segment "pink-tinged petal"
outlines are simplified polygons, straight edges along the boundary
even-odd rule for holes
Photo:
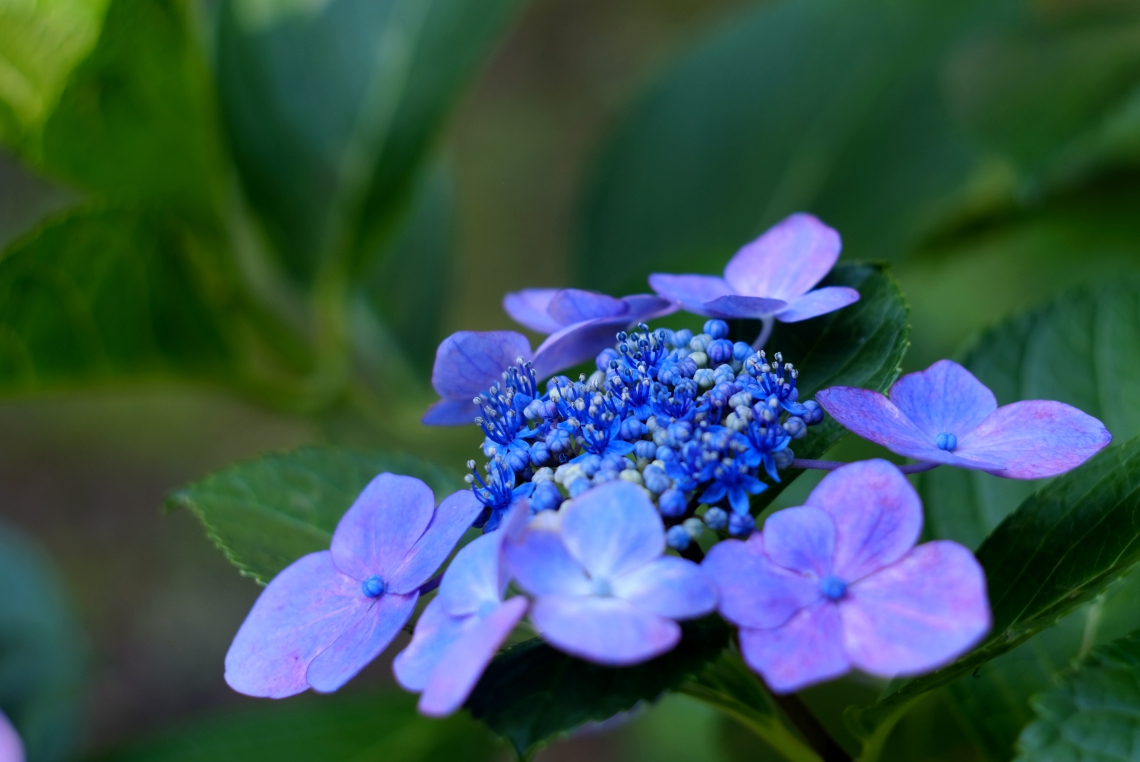
[[[25,756],[23,743],[17,732],[4,713],[0,710],[0,762],[24,762]]]
[[[483,510],[483,505],[478,500],[471,489],[462,489],[444,499],[436,509],[427,527],[400,565],[385,580],[391,592],[406,594],[416,589],[432,576],[452,551],[459,540]]]
[[[1051,477],[1075,468],[1107,446],[1113,438],[1101,421],[1071,406],[1055,401],[1021,401],[997,409],[970,433],[960,439],[954,454],[969,460],[1002,464],[1002,468],[983,468],[998,476],[1020,479],[1031,479]]]
[[[489,388],[492,383],[499,381],[504,370],[517,362],[518,356],[529,360],[532,354],[529,342],[524,335],[511,331],[497,331],[483,332],[461,331],[446,338],[438,347],[432,373],[432,386],[441,397],[452,399],[470,400]]]
[[[503,308],[514,321],[536,332],[546,334],[554,333],[564,326],[547,311],[551,301],[560,289],[525,289],[521,291],[506,294],[503,299]]]
[[[818,580],[788,570],[772,563],[764,553],[762,535],[756,532],[747,541],[725,540],[713,546],[701,565],[717,589],[719,598],[718,608],[725,619],[743,628],[773,628],[784,624],[795,612],[821,599]]]
[[[727,319],[746,318],[757,319],[775,314],[786,308],[787,303],[781,300],[750,296],[728,295],[719,297],[704,304],[704,310],[701,314]]]
[[[426,716],[442,717],[453,713],[463,705],[491,660],[526,612],[528,603],[525,598],[517,597],[505,602],[488,615],[475,621],[454,644],[447,649],[430,678],[418,703],[418,710]]]
[[[649,612],[619,598],[598,597],[546,596],[537,599],[532,605],[531,619],[546,641],[559,650],[599,664],[621,666],[639,663],[671,650],[680,640],[681,630],[676,622]]]
[[[904,375],[890,389],[890,401],[933,443],[942,432],[952,434],[961,439],[975,428],[997,408],[997,401],[992,392],[965,368],[949,360],[940,360],[924,371]]]
[[[769,559],[778,566],[801,573],[813,575],[818,581],[832,574],[833,558],[835,547],[835,525],[829,514],[819,508],[804,506],[777,511],[765,521],[762,535],[764,551]]]
[[[398,683],[407,690],[417,692],[423,690],[439,662],[450,645],[457,641],[474,621],[474,617],[454,617],[447,614],[438,596],[426,605],[417,622],[411,641],[407,647],[396,656],[393,662],[393,672]]]
[[[847,464],[826,475],[807,498],[806,504],[821,509],[830,515],[835,526],[834,574],[849,584],[895,562],[911,549],[918,539],[923,523],[922,506],[918,494],[897,467],[887,461],[877,459]]]
[[[839,605],[844,627],[845,649],[853,664],[866,672],[885,677],[923,673],[945,665],[970,649],[988,632],[991,622],[984,572],[974,557],[965,547],[949,541],[935,541],[916,547],[899,561],[849,587]]]
[[[816,393],[815,400],[837,421],[860,437],[882,445],[895,453],[922,460],[931,460],[937,462],[952,462],[952,455],[936,447],[935,443],[886,397],[875,391],[837,385]]]
[[[536,350],[533,361],[533,366],[539,378],[544,378],[583,362],[594,359],[601,350],[614,345],[617,332],[627,329],[631,321],[627,314],[612,318],[604,318],[573,324],[549,336]]]
[[[679,307],[671,301],[654,295],[642,294],[623,296],[622,301],[628,305],[628,316],[632,323],[648,321],[676,312]]]
[[[233,640],[225,659],[225,680],[235,690],[246,695],[280,699],[309,689],[305,674],[310,663],[364,616],[372,600],[363,594],[360,581],[342,574],[334,565],[330,551],[321,551],[300,558],[278,574],[262,592]]]
[[[450,615],[459,616],[474,614],[486,603],[497,604],[501,601],[500,572],[500,559],[505,532],[501,530],[480,537],[461,549],[449,565],[443,577],[437,598]]]
[[[577,289],[562,289],[555,294],[548,305],[548,312],[562,327],[602,318],[610,318],[627,315],[630,307],[622,300],[608,295]]]
[[[413,613],[419,595],[416,591],[410,595],[386,594],[371,600],[364,616],[345,631],[334,643],[324,650],[309,664],[306,676],[309,685],[319,692],[333,692],[341,687],[382,653],[403,627]]]
[[[642,488],[629,482],[616,480],[592,488],[573,500],[561,513],[561,531],[563,542],[570,555],[579,561],[592,578],[614,581],[617,577],[661,556],[665,549],[665,530],[659,513]]]
[[[798,612],[782,626],[771,629],[742,628],[739,632],[741,653],[748,666],[762,676],[770,689],[777,694],[791,693],[811,685],[841,676],[850,670],[851,665],[844,651],[843,628],[837,606],[829,601],[820,601]]]
[[[787,307],[775,314],[776,319],[785,323],[791,323],[809,319],[835,311],[854,303],[860,299],[860,293],[854,289],[846,287],[825,287],[810,292],[798,298],[790,299]]]
[[[455,426],[472,424],[480,412],[479,407],[470,399],[441,399],[429,407],[422,417],[421,421],[424,425],[433,426]]]
[[[558,532],[544,528],[529,528],[519,541],[507,541],[504,545],[505,554],[517,584],[530,595],[587,595],[592,591],[592,585],[581,564],[568,553]]]
[[[434,514],[434,495],[428,486],[416,478],[384,472],[371,481],[341,519],[332,538],[331,549],[334,562],[339,570],[359,581],[378,574],[387,584],[429,524]]]
[[[649,284],[659,296],[682,306],[687,312],[704,315],[705,304],[723,296],[730,295],[734,293],[722,277],[699,275],[678,275],[655,273],[649,276]]]
[[[832,269],[840,254],[841,242],[839,234],[810,214],[799,213],[791,215],[739,250],[725,268],[725,280],[737,294],[781,299],[789,301],[806,293]]]
[[[663,556],[616,578],[611,585],[613,594],[644,610],[673,619],[686,619],[710,613],[716,608],[717,598],[715,587],[698,565],[685,559],[672,556]]]

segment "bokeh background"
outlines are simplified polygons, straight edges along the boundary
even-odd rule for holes
[[[889,260],[911,306],[913,325],[907,371],[958,353],[980,329],[1063,290],[1140,270],[1140,4],[1126,0],[1030,0],[984,3],[956,2],[777,0],[531,0],[511,9],[483,59],[472,63],[454,108],[440,124],[393,238],[401,243],[375,273],[369,299],[389,328],[368,368],[388,404],[377,427],[349,404],[301,410],[208,381],[146,378],[12,387],[0,408],[0,516],[44,549],[73,607],[85,671],[81,748],[92,752],[252,702],[228,690],[222,679],[222,656],[259,589],[234,571],[187,511],[162,512],[163,501],[176,487],[240,459],[313,442],[405,447],[458,467],[478,439],[473,432],[420,432],[415,415],[432,398],[427,382],[434,347],[451,330],[512,327],[499,305],[504,292],[528,286],[585,286],[620,294],[644,289],[647,272],[717,272],[735,248],[792,210],[814,211],[844,235],[848,260]],[[735,726],[685,698],[670,698],[623,723],[611,723],[542,752],[540,759],[731,760],[749,747]],[[31,161],[18,144],[0,157],[0,245],[9,246],[89,196],[89,189]],[[935,699],[897,733],[899,748],[936,727],[945,758],[980,759]],[[217,68],[216,3],[183,6],[206,60]],[[290,13],[321,14],[350,1],[279,3]],[[352,688],[391,681],[385,664],[376,664]],[[0,27],[27,9],[7,0],[0,4]],[[849,693],[873,698],[876,686],[855,681]],[[805,479],[781,498],[789,505],[810,487]],[[420,272],[400,264],[419,260],[434,263]]]

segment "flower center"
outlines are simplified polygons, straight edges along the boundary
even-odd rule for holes
[[[947,451],[953,451],[957,445],[957,438],[954,434],[943,432],[938,435],[936,439],[936,446],[940,449]]]
[[[383,579],[377,575],[373,575],[362,582],[362,590],[365,595],[370,598],[376,598],[382,595],[386,589],[386,585]]]
[[[613,590],[609,580],[603,578],[593,579],[593,595],[600,597],[613,597]]]
[[[477,616],[480,618],[484,618],[494,612],[498,605],[495,601],[487,600],[480,604],[476,612]]]
[[[845,594],[848,585],[842,580],[834,576],[829,576],[822,579],[820,583],[820,592],[827,598],[834,601],[841,599]]]

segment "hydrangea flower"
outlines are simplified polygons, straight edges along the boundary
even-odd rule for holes
[[[883,460],[848,464],[826,475],[802,506],[776,512],[749,541],[727,540],[714,546],[701,565],[719,589],[721,615],[738,626],[742,657],[776,693],[787,693],[843,674],[854,668],[883,677],[922,673],[944,665],[971,648],[989,630],[991,622],[984,573],[968,549],[948,540],[915,545],[922,527],[922,508],[917,493],[896,467]]]
[[[518,542],[507,542],[506,554],[519,586],[533,597],[530,618],[545,640],[562,651],[604,665],[631,665],[672,650],[682,634],[677,620],[709,614],[716,606],[716,593],[698,565],[685,559],[665,555],[665,530],[660,516],[643,489],[622,479],[591,488],[555,511],[541,511]]]
[[[24,762],[25,756],[22,740],[4,713],[0,710],[0,762]]]
[[[652,274],[648,281],[657,294],[696,314],[727,319],[738,318],[776,319],[782,322],[796,322],[831,312],[857,301],[860,294],[852,288],[834,286],[811,290],[832,268],[839,257],[841,242],[838,233],[811,215],[802,213],[791,215],[739,250],[725,267],[724,276]]]
[[[418,705],[420,712],[430,716],[447,716],[463,704],[492,658],[526,612],[527,599],[520,597],[502,600],[511,576],[502,556],[502,543],[511,532],[507,529],[480,537],[459,551],[444,574],[437,597],[428,604],[421,615],[409,646],[396,657],[393,668],[397,681],[406,689],[422,693]],[[508,523],[522,526],[531,509],[520,503]]]
[[[924,461],[986,471],[1005,478],[1032,479],[1054,476],[1078,466],[1110,443],[1111,435],[1100,421],[1069,405],[1054,401],[1020,401],[998,408],[995,395],[965,368],[949,360],[941,360],[926,370],[901,377],[891,388],[889,398],[875,391],[846,387],[832,387],[816,394],[819,404],[841,424],[865,439],[878,443],[898,454]]]
[[[446,426],[470,424],[480,413],[480,405],[474,400],[499,381],[506,370],[520,361],[529,361],[533,355],[529,342],[525,336],[513,331],[496,331],[484,332],[460,331],[446,338],[437,349],[431,380],[433,388],[442,398],[428,409],[421,420],[425,425]]]
[[[304,555],[277,575],[261,594],[235,638],[226,657],[226,681],[235,691],[254,696],[280,698],[303,692],[310,687],[323,692],[336,691],[383,651],[410,617],[420,594],[419,590],[450,553],[458,540],[484,508],[469,489],[458,492],[443,500],[437,508],[431,488],[416,478],[386,473],[376,476],[342,517],[333,536],[330,550]]]
[[[516,322],[539,333],[550,335],[535,352],[535,365],[548,373],[553,373],[591,359],[601,350],[612,343],[615,332],[675,311],[676,307],[667,300],[651,295],[640,294],[620,298],[578,289],[527,289],[504,296],[503,308]]]

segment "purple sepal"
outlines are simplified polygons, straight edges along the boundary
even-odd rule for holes
[[[436,509],[428,526],[399,567],[395,569],[387,580],[389,590],[396,593],[407,594],[419,588],[440,567],[467,529],[471,527],[484,508],[471,489],[462,489],[445,498]]]
[[[412,614],[419,596],[417,591],[409,595],[385,594],[375,599],[367,599],[369,604],[359,620],[344,631],[338,638],[311,661],[306,672],[306,680],[313,689],[326,693],[336,691],[382,653],[396,636]]]
[[[511,331],[497,331],[483,332],[461,331],[446,338],[438,347],[432,373],[432,387],[443,399],[428,409],[422,421],[427,425],[461,425],[473,421],[478,409],[470,402],[501,378],[504,370],[517,363],[519,357],[530,361],[532,353],[529,341],[521,334]],[[464,402],[469,406],[471,417],[465,420],[461,418]]]
[[[695,314],[706,315],[706,304],[733,292],[723,278],[715,276],[695,275],[677,275],[654,273],[649,276],[649,284],[659,296],[675,303],[687,311]]]
[[[768,315],[777,314],[787,305],[783,300],[731,294],[719,297],[704,304],[702,314],[725,319],[748,318],[758,319]]]
[[[787,307],[775,313],[776,319],[784,323],[799,322],[838,310],[858,301],[861,296],[857,290],[847,287],[839,287],[835,286],[817,289],[792,300]]]
[[[551,300],[551,309],[558,309],[557,317],[569,318],[597,314],[601,316],[570,323],[548,337],[535,351],[533,364],[540,378],[549,376],[583,362],[594,359],[601,350],[613,345],[617,333],[638,322],[649,320],[673,311],[674,307],[666,300],[646,295],[634,295],[620,300],[590,292],[566,289]],[[622,310],[611,315],[605,314],[608,310]]]
[[[506,294],[503,299],[503,308],[514,321],[538,333],[551,334],[564,327],[547,311],[551,301],[560,289],[546,289],[534,288]]]
[[[0,710],[0,762],[24,762],[25,754],[22,740],[4,713]]]
[[[575,596],[544,596],[535,600],[531,614],[533,622],[546,641],[559,650],[595,663],[613,666],[625,666],[642,662],[671,650],[680,640],[681,631],[678,623],[615,597]]]

